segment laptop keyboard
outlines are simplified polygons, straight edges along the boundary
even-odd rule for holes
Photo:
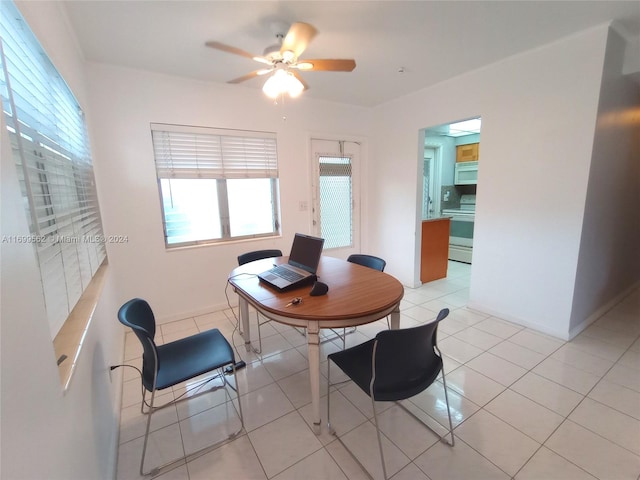
[[[303,279],[304,276],[296,272],[281,266],[277,266],[270,270],[272,273],[291,282]]]

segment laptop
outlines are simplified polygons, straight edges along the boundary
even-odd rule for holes
[[[258,275],[259,280],[266,283],[280,291],[298,287],[311,282],[315,281],[317,268],[319,263],[324,243],[324,239],[298,233],[296,233],[293,242],[287,265],[285,264],[279,265]]]

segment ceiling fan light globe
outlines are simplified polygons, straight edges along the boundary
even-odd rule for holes
[[[275,73],[268,78],[265,82],[262,89],[266,96],[275,99],[281,95],[287,94],[291,97],[294,98],[300,95],[304,89],[304,86],[293,74],[282,69],[278,69]]]
[[[265,95],[273,99],[275,99],[279,96],[281,92],[281,88],[280,83],[275,74],[267,79],[263,85],[262,89]]]
[[[295,98],[299,96],[304,90],[304,86],[292,73],[288,73],[287,78],[286,89],[291,98]]]

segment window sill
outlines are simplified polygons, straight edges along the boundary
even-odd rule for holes
[[[58,361],[58,368],[63,389],[65,393],[69,387],[84,340],[100,297],[106,276],[108,264],[106,258],[94,275],[87,288],[65,322],[53,341],[55,357]]]

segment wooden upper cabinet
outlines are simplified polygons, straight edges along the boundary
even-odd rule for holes
[[[456,162],[477,161],[479,160],[479,143],[471,143],[473,144],[462,145],[456,146]]]

